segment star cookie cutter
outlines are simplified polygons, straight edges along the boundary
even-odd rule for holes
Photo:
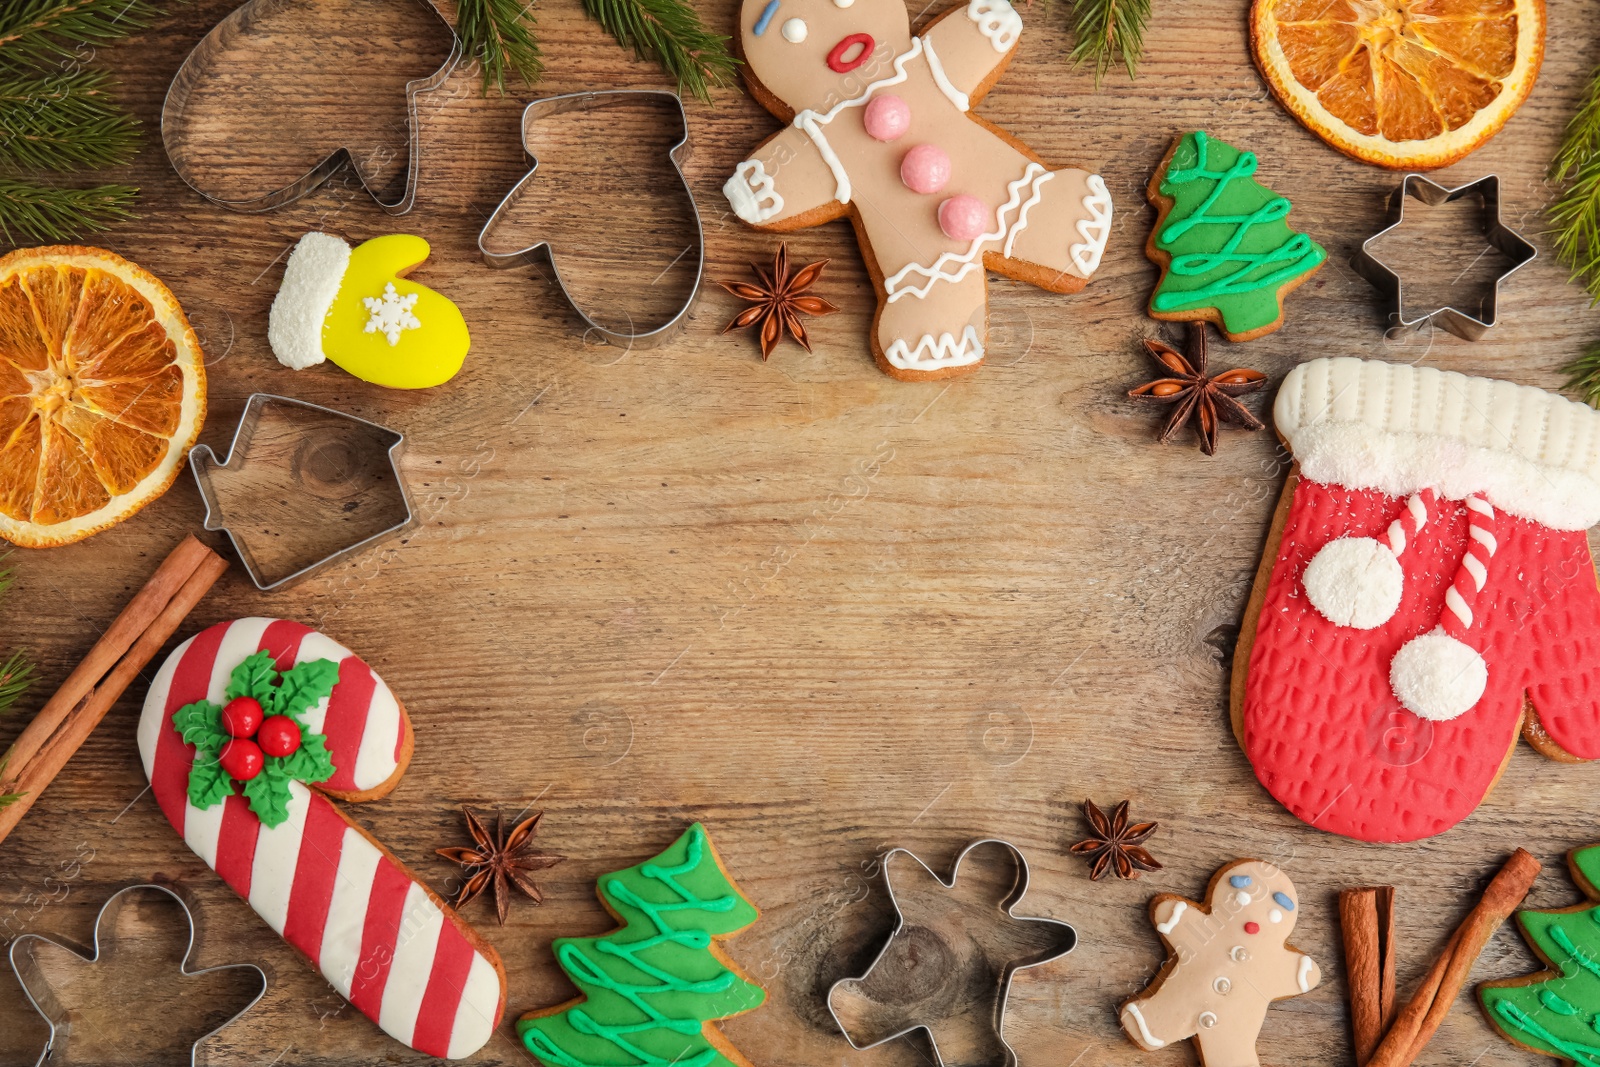
[[[1005,960],[997,969],[992,1016],[977,1021],[1000,1054],[1003,1067],[1016,1067],[1019,1057],[1004,1037],[1004,1015],[1014,973],[1064,957],[1077,946],[1076,929],[1063,921],[1016,914],[1029,882],[1029,869],[1025,856],[1013,843],[990,837],[968,844],[956,857],[947,881],[908,849],[895,848],[882,857],[883,880],[896,915],[895,927],[867,970],[857,977],[841,979],[831,986],[827,995],[829,1013],[852,1048],[862,1052],[921,1031],[929,1042],[937,1067],[945,1067],[946,1060],[934,1027],[970,1013],[963,1010],[971,1004],[918,1004],[897,996],[892,1002],[879,1001],[853,987],[866,986],[876,970],[892,960],[896,944],[913,928],[925,943],[918,948],[952,944],[960,938],[945,938],[926,924],[911,920],[896,893],[891,871],[897,857],[904,856],[945,891],[955,890],[968,857],[980,849],[1001,850],[1012,866],[1011,883],[994,911],[1000,918],[1016,924],[1039,924],[1039,933],[1051,930],[1051,945],[1020,958]],[[898,1023],[879,1021],[879,1026],[892,1032],[858,1043],[844,1017],[852,1007],[892,1020],[896,1012],[904,1018]],[[967,935],[966,913],[952,900],[948,921],[953,933]],[[974,984],[958,979],[958,994],[968,995]],[[944,1011],[938,1018],[923,1018],[923,1011]],[[986,956],[980,962],[993,966],[998,961]],[[949,1001],[953,997],[939,998],[935,989],[932,999]],[[857,1014],[856,1021],[874,1021]]]
[[[522,121],[523,149],[533,162],[529,172],[504,196],[480,232],[478,244],[483,261],[494,269],[549,262],[562,296],[583,321],[588,332],[613,345],[625,348],[652,348],[670,340],[681,331],[697,298],[704,271],[704,226],[683,168],[691,149],[688,125],[681,98],[675,93],[662,90],[605,90],[562,95],[536,100],[525,108]],[[522,249],[496,252],[490,248],[491,234],[536,175],[540,164],[529,140],[532,127],[543,119],[571,112],[651,100],[671,103],[683,134],[668,151],[694,222],[694,280],[681,306],[666,322],[641,331],[612,329],[596,321],[579,303],[565,281],[548,240],[540,240]]]
[[[28,1002],[49,1026],[49,1037],[34,1066],[41,1067],[70,1041],[72,1018],[56,1001],[48,981],[30,951],[33,943],[47,944],[66,951],[86,963],[100,963],[102,958],[102,929],[121,906],[127,894],[148,891],[164,894],[177,903],[182,912],[188,932],[187,943],[179,967],[180,977],[196,977],[228,971],[252,971],[259,979],[259,990],[242,1008],[196,1039],[191,1046],[190,1067],[198,1067],[201,1045],[254,1008],[265,995],[268,983],[266,972],[259,965],[248,963],[223,964],[196,970],[189,970],[189,963],[194,953],[197,931],[195,913],[186,900],[167,886],[147,883],[128,886],[112,894],[100,908],[95,920],[92,950],[86,954],[76,946],[55,938],[33,933],[22,934],[11,942],[8,955],[13,972]]]
[[[1408,173],[1390,197],[1390,224],[1362,243],[1352,262],[1354,269],[1383,293],[1393,308],[1389,318],[1402,328],[1419,329],[1431,322],[1467,341],[1477,341],[1496,325],[1500,283],[1536,257],[1538,249],[1501,220],[1500,178],[1495,173],[1451,190],[1418,173]],[[1414,198],[1431,208],[1475,195],[1481,198],[1485,213],[1484,236],[1488,243],[1513,261],[1511,266],[1497,277],[1483,304],[1485,315],[1481,318],[1451,306],[1440,307],[1415,318],[1405,318],[1402,281],[1398,273],[1377,259],[1370,247],[1403,224],[1406,198]]]
[[[399,463],[405,439],[401,433],[353,415],[297,399],[266,393],[250,395],[224,462],[208,445],[199,445],[190,451],[190,466],[206,506],[205,529],[225,532],[257,588],[265,593],[280,589],[411,527],[416,522]]]
[[[220,206],[244,212],[262,212],[285,206],[314,191],[344,166],[350,163],[362,187],[384,211],[397,216],[409,212],[414,204],[421,152],[417,96],[440,89],[464,56],[464,46],[452,27],[427,0],[413,0],[450,38],[451,50],[441,66],[431,75],[409,81],[405,86],[408,157],[403,193],[398,200],[386,201],[367,182],[361,160],[350,145],[341,145],[302,176],[274,190],[240,199],[208,191],[190,150],[191,96],[221,68],[228,67],[228,51],[249,37],[253,28],[285,6],[285,0],[248,0],[217,23],[186,57],[169,87],[163,105],[161,121],[162,142],[175,173],[201,197]],[[380,146],[373,146],[370,155],[379,155]],[[307,69],[318,69],[315,63],[307,63]],[[203,146],[194,154],[204,155]]]

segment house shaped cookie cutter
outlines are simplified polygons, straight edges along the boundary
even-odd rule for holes
[[[1352,262],[1354,269],[1384,294],[1391,306],[1390,320],[1402,328],[1419,329],[1431,322],[1469,342],[1479,340],[1497,324],[1499,287],[1503,281],[1537,256],[1537,248],[1501,220],[1500,178],[1495,173],[1451,190],[1418,173],[1408,173],[1390,197],[1390,224],[1362,243]],[[1434,309],[1414,318],[1406,318],[1401,275],[1375,257],[1371,247],[1403,223],[1406,198],[1414,198],[1431,208],[1472,196],[1481,197],[1485,214],[1484,236],[1488,243],[1510,259],[1512,265],[1496,278],[1483,306],[1485,314],[1480,318],[1451,306]]]
[[[100,963],[102,955],[102,927],[127,894],[148,891],[165,894],[178,904],[184,916],[188,932],[187,944],[179,968],[181,976],[192,977],[234,970],[253,971],[260,979],[260,989],[244,1007],[195,1040],[191,1048],[190,1067],[198,1067],[201,1045],[254,1008],[265,995],[268,984],[267,974],[259,965],[248,963],[223,964],[196,970],[189,970],[189,963],[194,953],[197,931],[196,917],[187,900],[167,886],[147,883],[127,886],[112,894],[96,914],[92,948],[88,954],[61,940],[34,933],[24,933],[12,940],[8,955],[13,972],[28,1002],[49,1026],[49,1037],[34,1067],[43,1067],[57,1051],[57,1042],[70,1032],[71,1023],[50,992],[48,985],[29,954],[21,951],[24,945],[43,943],[63,949],[89,964]]]
[[[606,90],[554,96],[531,102],[524,111],[522,121],[523,149],[532,160],[532,168],[502,199],[480,232],[478,246],[484,262],[491,267],[502,268],[549,262],[563,297],[583,321],[589,332],[610,344],[625,348],[653,348],[671,339],[681,331],[696,300],[704,273],[704,225],[683,168],[691,149],[686,113],[678,94],[661,90]],[[540,164],[528,137],[532,127],[541,120],[569,112],[607,107],[652,100],[672,104],[683,134],[668,151],[694,222],[694,281],[680,308],[666,322],[641,331],[618,330],[602,325],[580,306],[564,279],[547,239],[513,251],[493,251],[490,247],[491,235],[528,185],[535,179]]]
[[[169,87],[162,108],[161,129],[164,148],[175,171],[186,184],[204,198],[220,206],[244,212],[264,212],[290,204],[316,189],[347,164],[355,165],[349,146],[340,146],[301,177],[277,189],[249,199],[228,199],[206,191],[200,178],[189,165],[184,147],[188,105],[193,91],[209,73],[215,59],[240,38],[248,34],[253,24],[273,8],[281,7],[284,0],[248,0],[217,23],[186,57]],[[415,0],[451,39],[451,50],[439,69],[427,77],[412,80],[405,86],[408,158],[404,190],[398,201],[386,202],[369,186],[356,167],[357,178],[374,201],[389,214],[400,215],[409,212],[414,204],[421,151],[417,96],[440,89],[464,56],[464,46],[452,27],[427,0]],[[244,151],[260,151],[261,147],[246,147]]]
[[[297,399],[262,392],[250,395],[224,462],[205,444],[192,449],[188,460],[206,506],[205,529],[226,533],[255,585],[263,593],[283,588],[413,526],[416,521],[399,463],[405,439],[401,433],[352,415]],[[335,509],[341,517],[361,507],[360,495],[385,490],[393,495],[388,502],[397,514],[394,522],[383,521],[380,529],[364,525],[357,540],[338,543],[336,530],[321,539],[323,547],[334,546],[288,573],[279,574],[258,557],[250,531],[230,525],[229,510],[216,485],[214,471],[243,472],[264,419],[274,414],[282,421],[299,424],[279,444],[267,443],[279,453],[292,451],[292,475],[274,489],[285,498],[301,501],[308,516],[319,508],[325,520]],[[327,458],[328,453],[314,434],[316,425],[337,425],[344,431],[330,445],[345,455],[333,455],[331,474],[322,478],[307,470],[307,459]],[[370,477],[353,493],[342,490],[339,478],[346,457],[365,459]]]

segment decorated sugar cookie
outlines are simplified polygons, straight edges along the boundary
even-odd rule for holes
[[[1246,614],[1235,659],[1232,701],[1235,733],[1263,785],[1296,816],[1321,829],[1368,841],[1408,841],[1441,833],[1467,816],[1494,785],[1520,733],[1545,755],[1564,762],[1600,758],[1600,595],[1586,531],[1600,519],[1600,412],[1538,389],[1417,366],[1327,357],[1304,363],[1287,375],[1275,402],[1276,427],[1299,464],[1289,476]]]
[[[1287,943],[1299,913],[1298,895],[1291,881],[1274,865],[1258,860],[1239,860],[1224,867],[1211,878],[1206,905],[1168,893],[1151,900],[1150,917],[1171,955],[1145,993],[1123,1005],[1120,1016],[1125,1033],[1140,1047],[1150,1052],[1192,1038],[1204,1067],[1257,1067],[1256,1041],[1271,1001],[1307,993],[1320,982],[1320,969],[1313,959]]]
[[[986,338],[986,268],[1055,292],[1077,292],[1098,267],[1111,226],[1111,199],[1102,178],[1081,169],[1049,169],[1021,141],[969,114],[999,78],[1014,54],[1023,23],[1008,0],[972,0],[939,16],[920,36],[911,35],[905,6],[896,0],[743,0],[739,18],[746,77],[757,100],[790,126],[763,143],[726,183],[723,190],[738,217],[762,230],[789,231],[850,216],[878,294],[872,349],[881,370],[905,381],[971,374],[983,361]]]
[[[303,236],[292,251],[269,319],[269,343],[281,363],[298,370],[329,360],[363,380],[393,388],[426,388],[446,382],[460,370],[471,343],[462,313],[452,301],[405,276],[427,258],[430,248],[423,238],[404,234],[377,237],[352,249],[340,237],[314,231]]]
[[[140,753],[157,803],[190,847],[278,933],[312,962],[341,995],[398,1041],[430,1055],[460,1059],[481,1049],[502,1017],[506,979],[497,953],[410,871],[328,799],[359,801],[383,797],[400,781],[412,753],[414,735],[404,708],[372,669],[342,645],[294,621],[250,618],[213,626],[180,645],[163,664],[147,696],[138,729]]]

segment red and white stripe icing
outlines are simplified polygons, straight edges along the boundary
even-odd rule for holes
[[[1493,507],[1480,496],[1469,496],[1465,501],[1468,517],[1468,539],[1459,569],[1450,587],[1446,589],[1444,609],[1441,613],[1440,627],[1447,635],[1467,643],[1467,633],[1473,625],[1476,602],[1487,581],[1489,564],[1498,546],[1496,535],[1497,517]]]
[[[1398,558],[1404,554],[1410,537],[1414,537],[1427,523],[1430,511],[1437,501],[1434,489],[1426,488],[1410,495],[1406,502],[1405,509],[1390,525],[1383,540],[1394,556]]]
[[[340,663],[340,679],[331,696],[307,716],[313,730],[325,734],[337,771],[321,788],[360,792],[383,784],[395,771],[411,729],[388,687],[352,652],[321,634],[293,621],[250,618],[213,626],[180,645],[162,665],[146,699],[137,735],[144,766],[159,806],[192,849],[276,931],[311,960],[338,992],[398,1041],[427,1054],[454,1059],[470,1055],[486,1044],[504,1009],[498,968],[467,936],[467,926],[454,912],[440,904],[404,869],[348,823],[327,797],[292,781],[287,821],[266,829],[240,795],[202,811],[188,802],[187,785],[195,751],[170,725],[182,706],[204,699],[221,705],[232,668],[259,648],[272,652],[281,671],[301,660],[327,658]]]

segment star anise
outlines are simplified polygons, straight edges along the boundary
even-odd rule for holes
[[[543,812],[537,813],[520,823],[507,836],[502,813],[496,812],[496,832],[492,836],[473,810],[463,807],[468,827],[475,846],[437,849],[437,854],[462,866],[468,876],[454,903],[459,910],[492,885],[499,924],[503,926],[507,917],[511,886],[538,903],[542,903],[542,893],[527,873],[553,866],[565,858],[532,850],[532,840]]]
[[[1159,871],[1163,867],[1142,845],[1159,827],[1155,821],[1128,826],[1128,801],[1119,802],[1109,819],[1092,801],[1085,799],[1082,809],[1090,827],[1090,837],[1069,847],[1072,854],[1083,855],[1092,861],[1091,880],[1098,880],[1109,870],[1121,879],[1137,879],[1142,871]]]
[[[724,328],[723,333],[760,323],[760,342],[763,361],[767,360],[785,332],[809,352],[811,348],[800,314],[818,316],[838,312],[838,308],[826,299],[806,294],[818,280],[829,261],[825,260],[809,264],[790,274],[786,254],[786,245],[781,244],[770,272],[755,264],[750,265],[760,282],[719,282],[727,291],[744,300],[753,302],[754,306],[744,309]]]
[[[1234,398],[1258,391],[1266,385],[1267,377],[1259,371],[1244,369],[1230,370],[1213,376],[1207,374],[1206,327],[1204,321],[1189,322],[1187,356],[1158,340],[1146,338],[1144,344],[1150,354],[1172,376],[1159,378],[1129,391],[1128,396],[1138,401],[1175,406],[1157,437],[1165,445],[1186,423],[1196,421],[1202,450],[1207,455],[1215,455],[1219,421],[1233,422],[1253,431],[1264,427],[1262,421]]]

